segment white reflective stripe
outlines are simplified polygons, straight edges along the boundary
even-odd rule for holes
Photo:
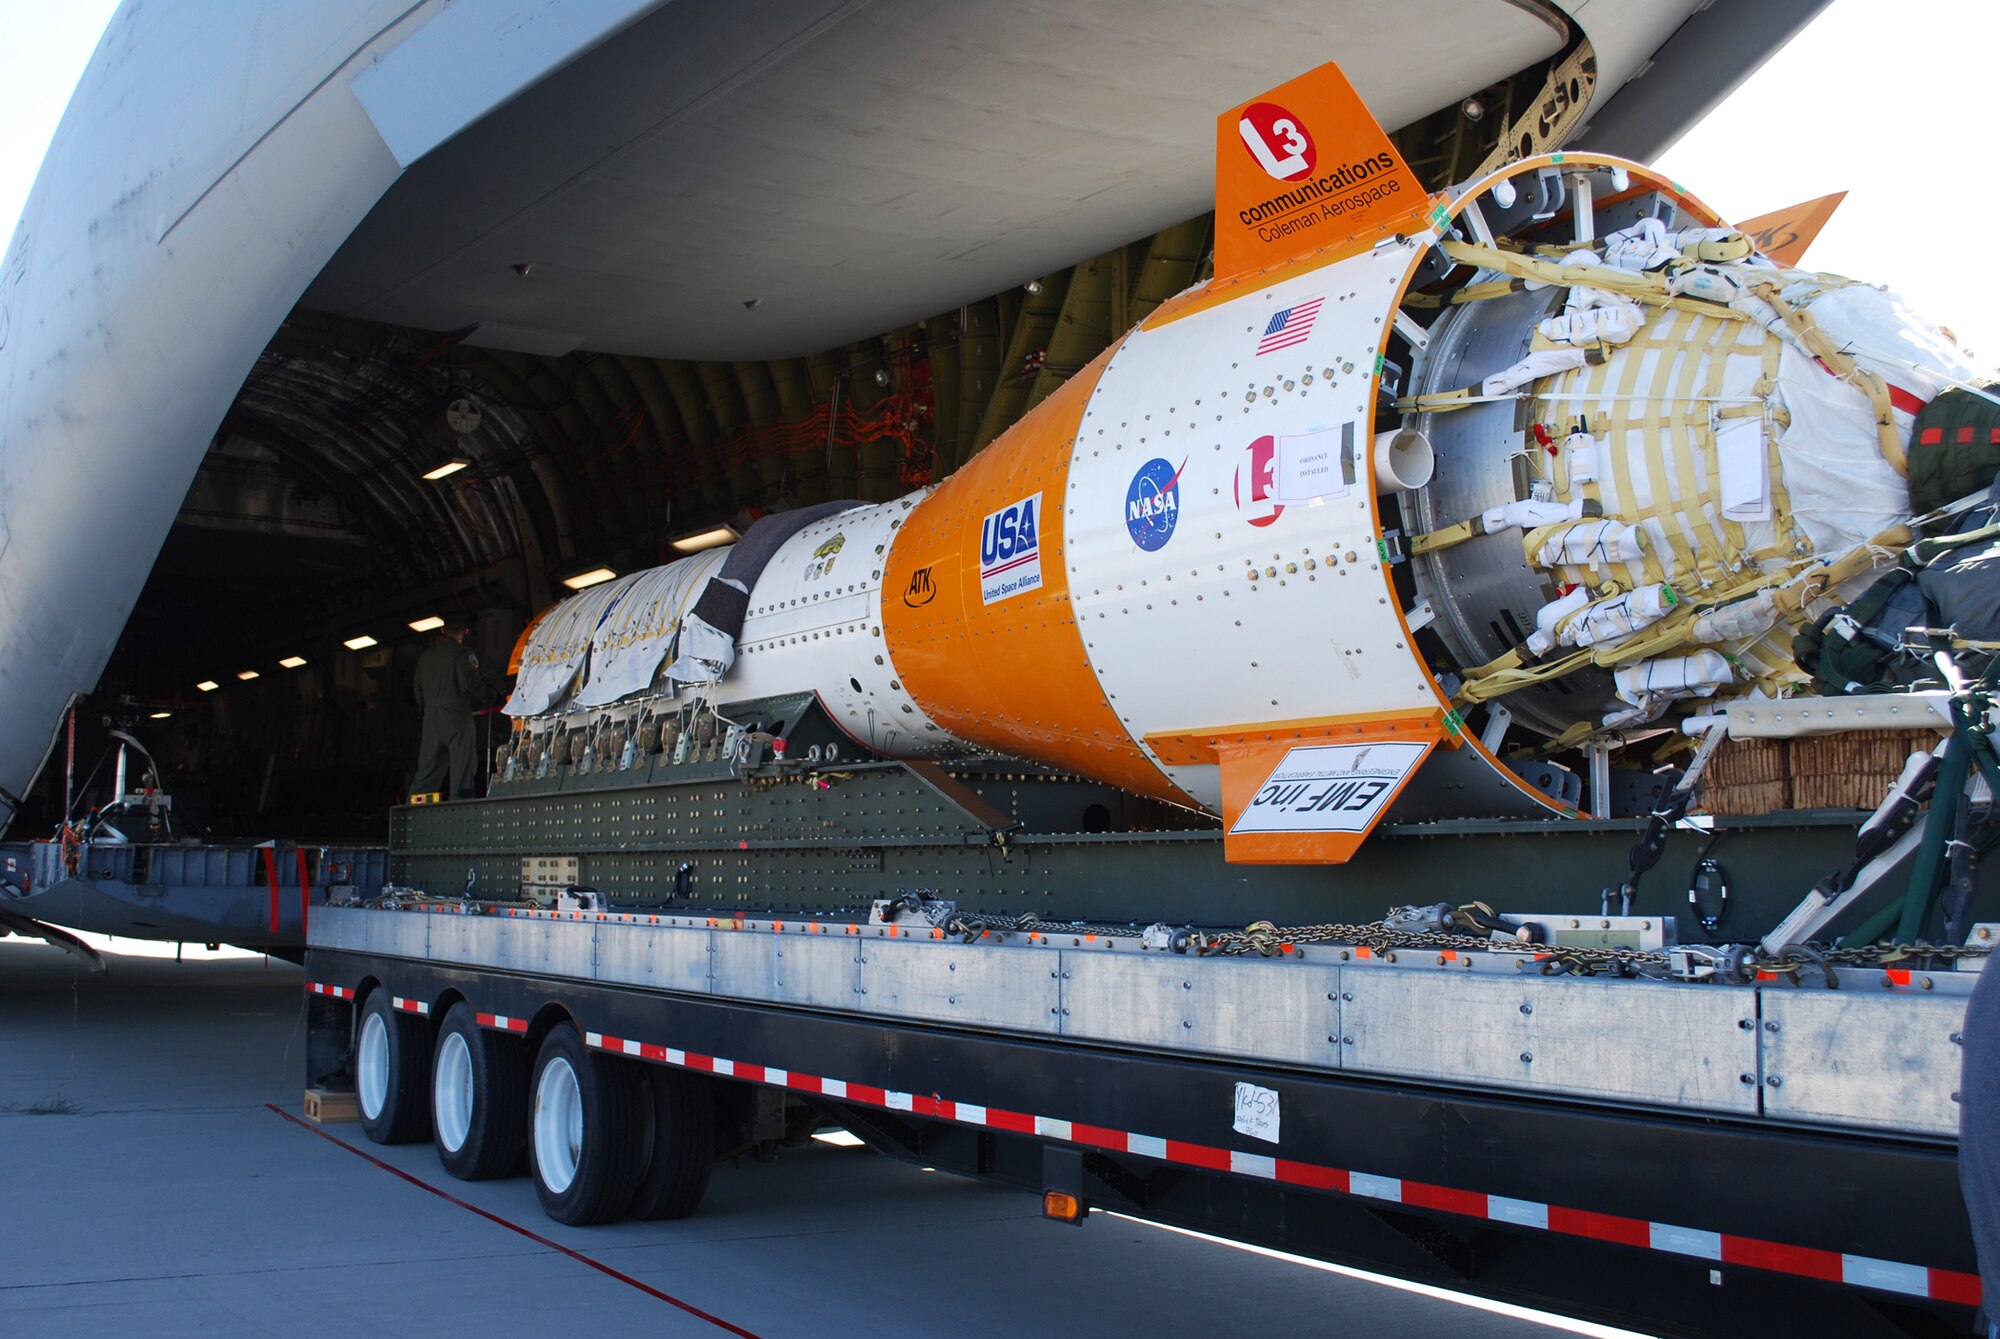
[[[892,1110],[913,1111],[913,1099],[911,1094],[887,1090],[885,1094],[885,1107]]]
[[[987,1122],[987,1112],[986,1107],[963,1103],[953,1103],[956,1119],[962,1122],[985,1126]]]
[[[642,1043],[635,1040],[627,1039],[622,1042],[622,1049],[625,1054],[635,1056],[643,1055],[644,1048]]]
[[[1358,1172],[1349,1172],[1350,1193],[1359,1196],[1373,1197],[1398,1202],[1402,1201],[1401,1179],[1376,1176]]]
[[[788,1083],[790,1075],[786,1070],[767,1067],[765,1071],[766,1083],[778,1086],[784,1086]]]
[[[1129,1153],[1166,1160],[1167,1156],[1166,1141],[1162,1138],[1128,1133],[1127,1138]]]
[[[1231,1150],[1230,1155],[1230,1170],[1236,1173],[1272,1179],[1276,1178],[1275,1158],[1267,1155]]]
[[[1041,1116],[1035,1116],[1036,1135],[1067,1141],[1072,1137],[1071,1121]]]
[[[1722,1259],[1721,1234],[1714,1232],[1654,1222],[1649,1224],[1650,1244],[1653,1249],[1717,1261]]]
[[[844,1080],[823,1078],[821,1082],[821,1091],[823,1095],[834,1097],[846,1097],[846,1084]]]
[[[686,1066],[686,1055],[684,1051],[671,1048],[667,1048],[665,1054],[668,1063],[677,1066]]]
[[[1493,1220],[1544,1230],[1548,1229],[1548,1207],[1545,1203],[1526,1201],[1488,1194],[1488,1217]]]
[[[585,1038],[587,1046],[595,1048],[601,1048],[604,1043],[603,1035],[593,1032],[586,1031]]]
[[[712,1062],[714,1074],[725,1076],[733,1076],[735,1067],[733,1061],[716,1057]]]
[[[1923,1267],[1861,1256],[1842,1254],[1843,1282],[1922,1297],[1930,1296],[1929,1271]]]

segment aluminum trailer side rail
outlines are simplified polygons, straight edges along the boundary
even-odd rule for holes
[[[1955,1168],[1957,1033],[1973,974],[1841,969],[1838,989],[1543,977],[1516,954],[1376,953],[1330,945],[1298,946],[1274,959],[1206,959],[1145,950],[1136,938],[992,933],[971,944],[928,927],[635,913],[327,909],[315,911],[308,961],[312,1084],[350,1083],[355,1018],[376,991],[419,1028],[463,1000],[484,1030],[534,1049],[556,1027],[573,1025],[594,1052],[808,1100],[885,1152],[1033,1190],[1070,1190],[1092,1205],[1652,1332],[1716,1336],[1815,1322],[1843,1335],[1962,1333],[1979,1289]]]

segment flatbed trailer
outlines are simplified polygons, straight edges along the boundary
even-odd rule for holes
[[[372,905],[314,908],[307,957],[310,1087],[357,1087],[371,1137],[422,1138],[466,1146],[521,1137],[546,1208],[570,1221],[687,1210],[717,1153],[776,1147],[836,1123],[888,1155],[1041,1193],[1052,1216],[1112,1210],[1659,1334],[1736,1335],[1805,1323],[1842,1335],[1964,1334],[1980,1291],[1955,1165],[1960,1026],[1980,956],[1800,966],[1738,983],[1668,979],[1662,917],[1545,916],[1547,944],[1360,927],[1226,934],[961,911],[949,900],[915,895],[828,915],[615,904],[584,891],[553,908],[394,892]],[[412,824],[467,823],[485,801],[401,813],[391,870],[411,867]],[[621,1182],[578,1210],[576,1188],[609,1160]],[[1102,844],[1104,874],[1132,863],[1134,838]],[[1509,839],[1492,834],[1472,848],[1505,865]],[[471,1174],[512,1173],[511,1156]]]

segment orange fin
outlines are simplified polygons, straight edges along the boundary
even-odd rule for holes
[[[1737,229],[1750,237],[1757,250],[1782,265],[1795,267],[1799,265],[1807,248],[1820,232],[1848,192],[1841,191],[1764,214],[1737,224]]]
[[[1413,232],[1427,226],[1430,198],[1338,67],[1329,62],[1217,117],[1216,280],[1275,265],[1301,254],[1350,241],[1370,242],[1396,232]]]

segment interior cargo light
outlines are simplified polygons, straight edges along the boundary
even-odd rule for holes
[[[421,477],[428,481],[438,481],[468,467],[469,462],[461,459],[451,459],[424,473]]]
[[[561,579],[564,585],[574,590],[581,590],[614,579],[618,573],[606,567],[596,567]]]
[[[158,720],[170,718],[172,712],[163,710],[155,712],[149,714],[149,719]]]
[[[246,681],[254,680],[260,677],[259,672],[253,669],[248,669],[238,672],[236,676],[239,680]]]
[[[439,616],[432,615],[409,622],[408,626],[415,632],[426,632],[441,629],[444,625],[444,620]]]
[[[282,658],[278,663],[282,667],[288,669],[295,669],[303,666],[308,663],[305,658],[295,655]]]
[[[670,540],[671,547],[684,555],[733,543],[740,537],[738,531],[731,525],[723,525]]]
[[[345,640],[343,644],[349,649],[358,651],[378,645],[377,640],[371,636],[365,634]]]
[[[205,680],[198,683],[196,686],[198,690],[205,693],[214,691],[220,687],[218,682],[211,680]]]

